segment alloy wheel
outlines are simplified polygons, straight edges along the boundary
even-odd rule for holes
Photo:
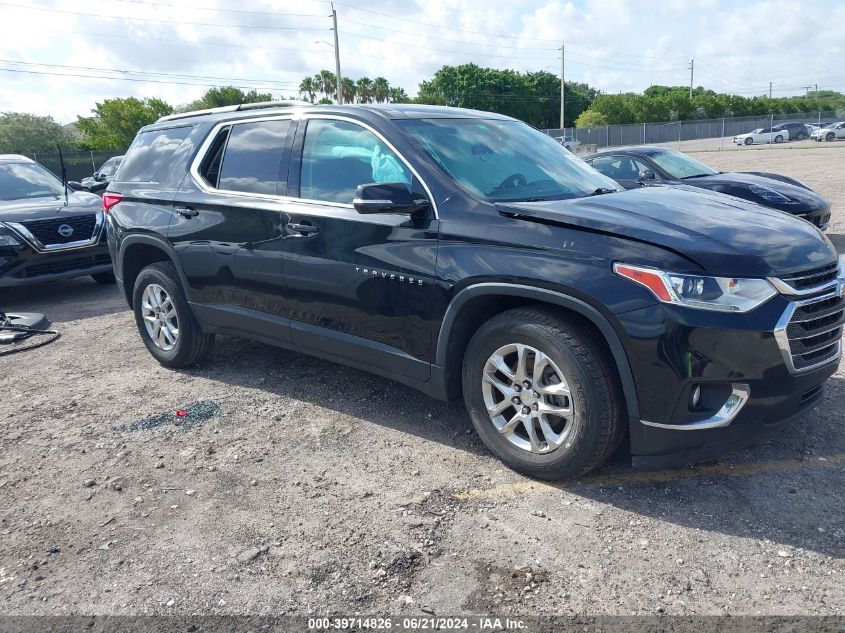
[[[178,319],[173,301],[165,289],[157,284],[149,284],[144,290],[142,295],[141,312],[146,330],[152,342],[160,349],[164,351],[170,351],[176,346],[179,336]]]
[[[500,347],[488,359],[483,370],[482,383],[483,398],[489,418],[496,429],[515,447],[528,452],[538,454],[549,453],[562,447],[569,448],[578,423],[568,381],[555,362],[541,351],[528,345],[514,343]]]

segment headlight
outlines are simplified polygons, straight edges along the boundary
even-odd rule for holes
[[[839,256],[839,271],[838,278],[845,280],[845,254]]]
[[[753,184],[749,186],[749,190],[753,193],[766,201],[778,204],[788,204],[794,201],[777,191],[768,187]]]
[[[0,246],[18,246],[22,243],[11,232],[0,224]]]
[[[680,274],[618,263],[614,263],[614,271],[618,274],[646,287],[662,302],[676,304],[698,309],[743,313],[753,310],[776,295],[778,291],[765,279],[742,279]]]

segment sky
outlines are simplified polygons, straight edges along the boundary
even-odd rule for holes
[[[746,96],[766,94],[772,81],[772,96],[804,95],[808,86],[845,91],[845,0],[660,0],[403,0],[344,0],[333,4],[337,12],[342,76],[382,76],[411,95],[443,65],[467,63],[526,71],[543,70],[560,74],[560,44],[564,41],[566,81],[584,81],[605,92],[641,91],[652,84],[689,85],[691,57],[695,59],[695,85]],[[213,85],[235,85],[285,98],[296,97],[302,77],[335,67],[330,3],[317,0],[103,0],[0,0],[0,110],[50,115],[63,124],[89,114],[96,102],[113,97],[159,97],[176,106],[194,100]]]

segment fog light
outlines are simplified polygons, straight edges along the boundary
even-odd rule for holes
[[[701,385],[696,385],[692,392],[691,399],[691,408],[694,409],[698,408],[701,398]]]

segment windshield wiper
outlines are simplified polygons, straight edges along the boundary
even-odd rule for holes
[[[716,174],[711,174],[704,173],[700,174],[692,175],[680,178],[681,180],[688,179],[703,177],[711,175],[715,175]],[[723,173],[721,172],[716,172],[719,173]]]
[[[600,187],[596,189],[591,193],[587,195],[592,196],[600,195],[617,192],[617,190],[603,187]]]

